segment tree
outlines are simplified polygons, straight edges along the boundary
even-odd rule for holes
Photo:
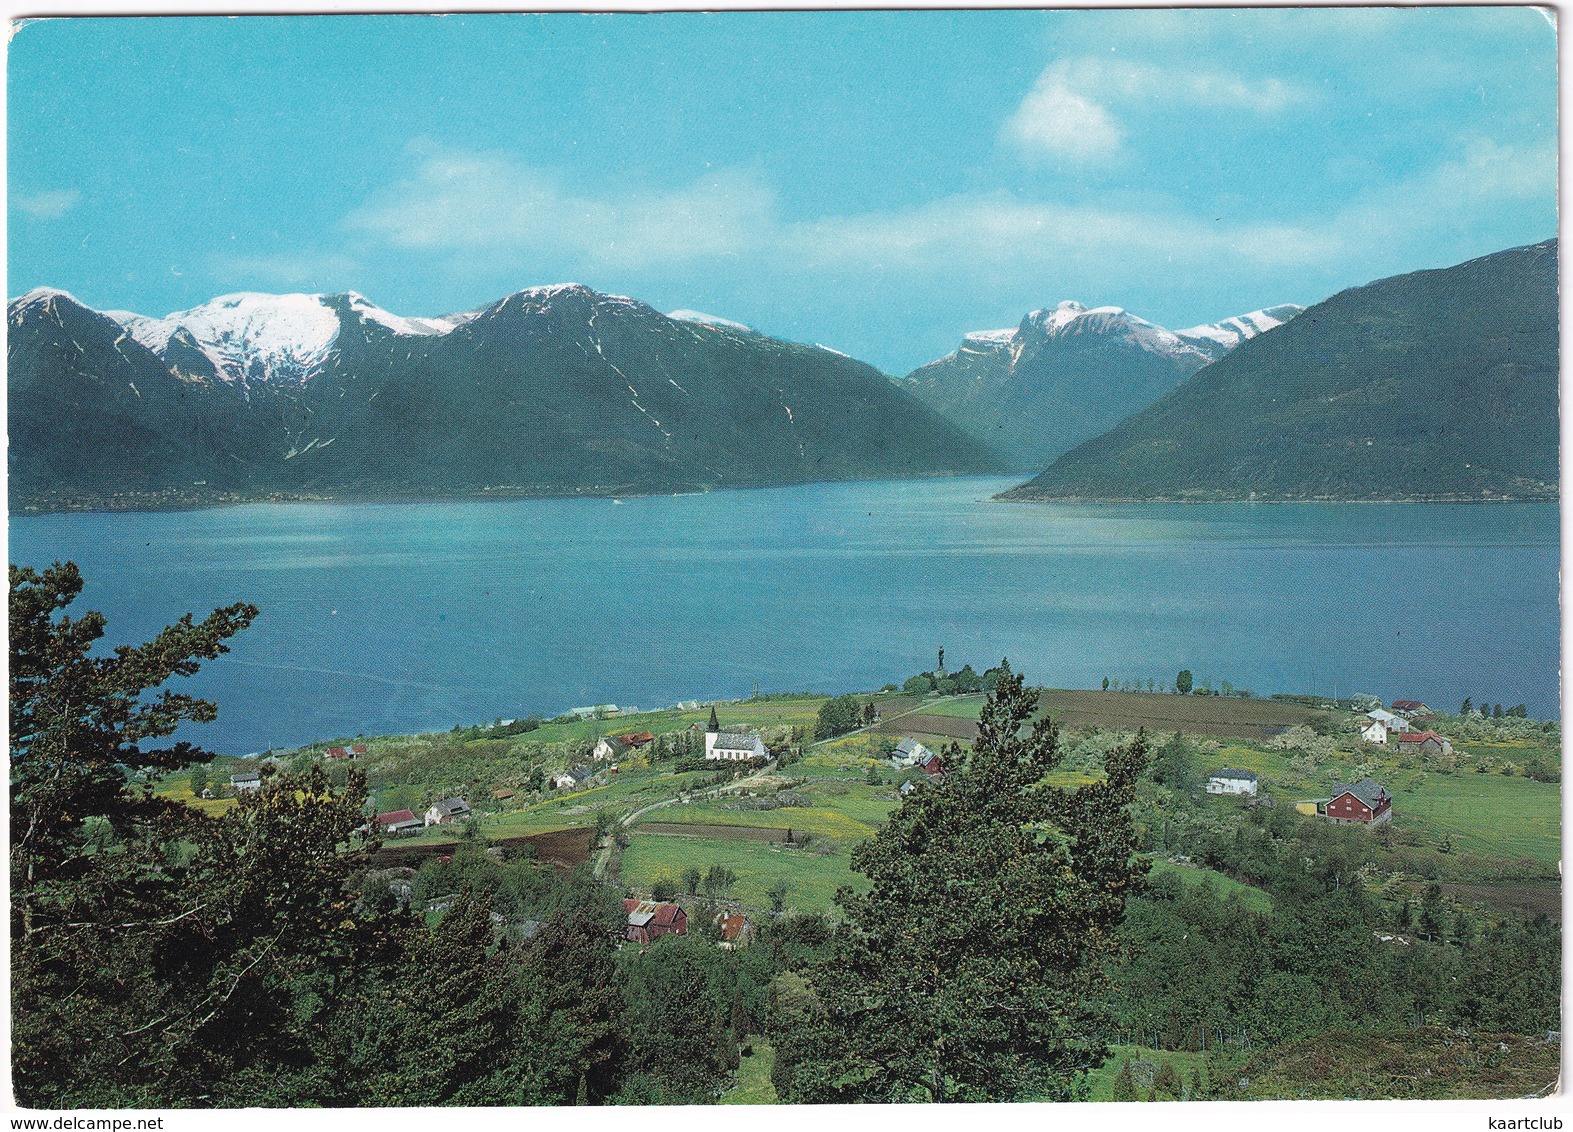
[[[682,891],[692,895],[698,895],[703,878],[701,872],[697,867],[689,866],[682,872]]]
[[[1113,1082],[1111,1099],[1116,1102],[1135,1102],[1137,1098],[1136,1086],[1130,1060],[1127,1058],[1122,1061],[1120,1069]]]
[[[217,610],[198,625],[189,614],[142,646],[117,646],[112,657],[93,657],[89,651],[104,634],[104,615],[90,611],[77,620],[61,614],[82,591],[83,581],[75,563],[56,563],[41,575],[29,568],[10,566],[11,887],[14,913],[25,936],[38,926],[33,922],[56,885],[93,868],[82,860],[82,827],[87,818],[103,818],[119,841],[133,840],[149,822],[182,820],[191,812],[178,803],[153,797],[150,790],[127,788],[146,774],[177,770],[214,757],[186,741],[148,750],[147,743],[169,737],[183,721],[204,722],[216,718],[215,704],[166,689],[150,700],[143,697],[173,677],[193,675],[201,663],[228,651],[224,641],[249,625],[259,611],[244,602]]]
[[[201,797],[209,782],[209,774],[206,766],[199,765],[192,768],[189,777],[189,787],[194,797]]]
[[[1110,684],[1110,679],[1106,675],[1102,680],[1102,690],[1106,692],[1108,691]]]
[[[1185,695],[1191,692],[1193,684],[1193,676],[1191,670],[1181,670],[1177,675],[1175,685],[1178,694]]]
[[[738,878],[734,871],[723,865],[718,864],[712,866],[707,872],[703,882],[705,893],[713,897],[720,895],[735,884]]]
[[[815,734],[817,738],[828,738],[854,730],[859,726],[861,715],[861,708],[855,695],[847,694],[826,701],[820,708],[816,719]]]
[[[1013,675],[1003,676],[984,706],[972,757],[955,765],[943,787],[912,793],[875,837],[854,850],[853,866],[870,880],[863,896],[844,888],[836,897],[846,915],[827,956],[811,973],[820,1008],[787,1035],[784,1102],[1065,1100],[1085,1095],[1085,1074],[1108,1054],[1101,1038],[1108,1002],[1106,968],[1127,897],[1139,889],[1147,864],[1136,856],[1135,828],[1127,810],[1145,760],[1145,738],[1105,756],[1105,779],[1079,788],[1049,787],[1042,779],[1062,762],[1055,725],[1045,717],[1028,726],[1039,696]]]
[[[1472,709],[1472,700],[1470,697],[1466,697],[1461,705],[1459,713],[1461,715],[1467,715],[1471,713]]]

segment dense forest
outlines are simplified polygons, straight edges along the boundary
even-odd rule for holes
[[[764,917],[751,947],[723,950],[693,877],[691,933],[636,947],[623,942],[623,891],[472,836],[414,870],[377,867],[363,777],[351,769],[337,785],[320,766],[271,769],[262,788],[215,817],[153,793],[154,779],[212,758],[186,743],[165,743],[181,721],[211,718],[214,705],[160,687],[218,656],[257,613],[245,604],[182,620],[145,645],[103,651],[104,618],[67,613],[83,582],[70,564],[11,571],[13,1073],[18,1100],[35,1107],[376,1106],[709,1103],[726,1089],[741,1062],[769,1043],[775,1094],[783,1102],[1081,1100],[1114,1045],[1201,1055],[1188,1081],[1169,1070],[1138,1093],[1128,1063],[1117,1088],[1133,1096],[1392,1095],[1400,1070],[1382,1076],[1362,1046],[1368,1080],[1329,1078],[1329,1042],[1422,1050],[1443,1033],[1450,1048],[1515,1050],[1559,1027],[1560,929],[1549,921],[1453,914],[1432,890],[1416,909],[1375,898],[1361,882],[1382,833],[1300,820],[1290,808],[1206,807],[1188,791],[1189,739],[1111,744],[1091,781],[1051,786],[1067,752],[1031,688],[1002,665],[970,753],[950,749],[944,787],[913,792],[851,859],[866,888],[842,890],[834,914]],[[1180,848],[1257,898],[1149,870],[1149,859]],[[1464,1072],[1476,1088],[1490,1067],[1476,1059]]]

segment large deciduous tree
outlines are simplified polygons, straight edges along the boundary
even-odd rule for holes
[[[846,917],[827,959],[810,974],[811,1003],[794,1012],[776,1047],[788,1060],[775,1075],[784,1100],[796,1102],[1065,1100],[1083,1095],[1085,1072],[1103,1062],[1101,1004],[1107,1000],[1105,962],[1118,948],[1115,931],[1144,874],[1127,808],[1146,756],[1143,738],[1106,756],[1104,780],[1076,789],[1053,787],[1043,780],[1061,761],[1055,726],[1046,718],[1032,722],[1038,695],[1017,676],[1004,673],[983,711],[974,751],[942,787],[914,792],[878,835],[855,852],[852,864],[872,882],[867,894],[839,893]]]

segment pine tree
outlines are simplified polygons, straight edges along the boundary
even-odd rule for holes
[[[1135,1102],[1137,1098],[1136,1083],[1129,1058],[1122,1061],[1120,1069],[1113,1082],[1111,1099],[1116,1102]]]
[[[1062,761],[1055,726],[1045,717],[1023,730],[1036,713],[1038,695],[1017,676],[1002,676],[983,710],[973,752],[941,788],[916,792],[893,814],[884,829],[854,852],[853,865],[871,880],[867,894],[839,894],[847,921],[811,982],[824,1008],[793,1039],[794,1059],[783,1100],[790,1103],[847,1101],[1070,1099],[1085,1095],[1085,1074],[1106,1057],[1106,1046],[1087,1036],[1100,1031],[1106,960],[1128,896],[1139,890],[1145,865],[1135,854],[1135,832],[1127,809],[1145,759],[1145,738],[1107,755],[1105,780],[1074,789],[1045,786],[1042,779]]]

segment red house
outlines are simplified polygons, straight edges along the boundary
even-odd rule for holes
[[[1363,824],[1372,825],[1390,821],[1392,814],[1392,800],[1390,794],[1373,779],[1367,778],[1354,785],[1335,784],[1332,797],[1325,806],[1325,816],[1337,824]]]
[[[363,744],[347,746],[334,746],[326,748],[324,755],[330,759],[351,759],[365,755],[367,747]]]
[[[627,916],[626,938],[632,942],[649,943],[664,935],[686,935],[688,917],[682,908],[674,903],[625,899],[624,903]]]
[[[655,735],[648,731],[641,731],[620,736],[621,742],[631,749],[639,749],[655,741]]]

